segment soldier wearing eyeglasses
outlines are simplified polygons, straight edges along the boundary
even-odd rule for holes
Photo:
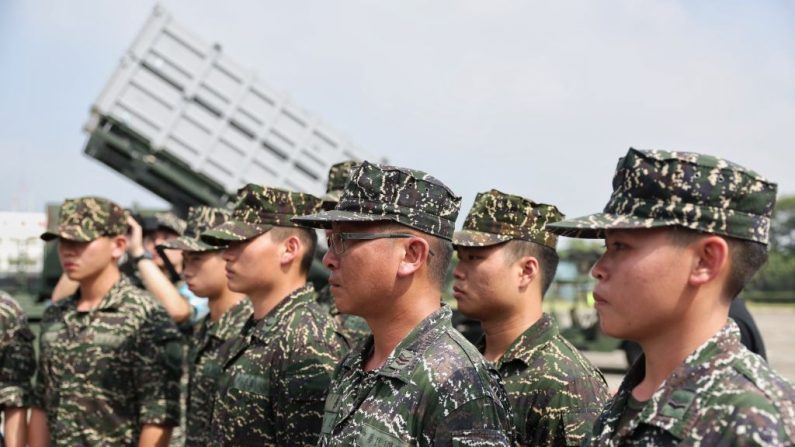
[[[498,374],[466,339],[451,326],[451,309],[441,304],[441,289],[452,255],[451,239],[461,199],[438,180],[423,172],[365,162],[353,172],[336,209],[294,219],[297,223],[327,229],[329,248],[323,262],[331,271],[329,283],[339,311],[364,317],[373,333],[343,360],[337,369],[326,401],[320,446],[350,446],[457,445],[508,446],[513,438],[506,395]]]
[[[358,316],[340,312],[335,303],[328,284],[318,292],[318,303],[328,311],[338,324],[340,328],[353,346],[370,334],[370,330],[365,320]],[[321,197],[323,210],[332,210],[336,207],[353,170],[358,166],[359,162],[352,160],[332,164],[328,174],[326,194]]]

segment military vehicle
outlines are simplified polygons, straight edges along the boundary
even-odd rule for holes
[[[374,155],[359,148],[343,135],[326,124],[316,115],[303,110],[288,95],[275,89],[223,53],[220,45],[206,42],[178,23],[161,6],[156,6],[92,106],[89,119],[84,128],[88,135],[84,152],[167,201],[177,215],[184,217],[191,205],[230,206],[238,188],[247,183],[254,183],[320,195],[324,193],[328,170],[334,163],[345,160],[374,160]],[[40,294],[47,297],[61,274],[53,244],[48,244]],[[317,259],[311,277],[322,281],[325,270]],[[50,208],[49,222],[57,222],[57,209]]]

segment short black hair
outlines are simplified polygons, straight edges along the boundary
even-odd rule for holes
[[[272,239],[276,242],[281,242],[292,236],[296,236],[306,248],[300,263],[300,272],[307,275],[312,265],[317,244],[317,234],[315,230],[302,227],[283,227],[277,226],[270,230]]]
[[[541,272],[542,290],[542,297],[546,294],[553,281],[559,262],[559,256],[556,250],[548,246],[529,241],[515,239],[507,242],[505,246],[505,253],[507,262],[512,263],[526,256],[531,256],[538,260]]]
[[[721,237],[726,241],[729,248],[730,263],[731,267],[728,279],[725,285],[725,290],[730,299],[738,296],[745,286],[762,266],[767,262],[768,256],[767,246],[759,242],[720,235],[715,235]],[[713,234],[676,226],[670,232],[671,241],[679,245],[688,245],[699,238],[714,235]]]

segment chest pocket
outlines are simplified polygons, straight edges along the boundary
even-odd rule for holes
[[[413,444],[402,440],[378,428],[365,424],[362,427],[358,440],[357,445],[377,447],[395,447],[412,446]]]
[[[127,339],[124,335],[111,333],[99,333],[94,335],[93,340],[96,345],[106,348],[114,350],[118,348],[124,344]]]

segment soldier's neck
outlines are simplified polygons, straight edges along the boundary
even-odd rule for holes
[[[645,354],[645,375],[643,379],[632,391],[633,397],[640,401],[648,400],[677,367],[683,364],[686,358],[718,332],[726,324],[728,317],[728,306],[725,310],[719,309],[714,309],[710,312],[699,309],[684,315],[675,322],[671,322],[664,331],[660,331],[643,340],[638,340]]]
[[[483,354],[484,358],[495,363],[504,355],[507,350],[522,334],[542,317],[543,313],[540,303],[540,299],[533,301],[537,305],[525,305],[511,311],[503,312],[497,312],[494,316],[481,320],[481,326],[485,335],[485,348]]]
[[[367,322],[371,329],[374,339],[374,346],[372,354],[369,358],[364,360],[363,369],[368,372],[382,367],[389,356],[401,341],[428,316],[439,309],[440,304],[438,298],[434,299],[418,299],[410,305],[397,305],[377,316],[370,316],[366,317]],[[411,301],[406,299],[407,304]]]
[[[80,296],[77,305],[78,311],[88,311],[95,308],[102,300],[116,283],[120,280],[121,275],[119,269],[114,265],[110,265],[95,275],[83,279],[79,281]]]
[[[208,299],[208,303],[210,318],[212,321],[216,321],[222,317],[227,311],[239,303],[246,296],[243,294],[234,292],[225,287],[219,296]]]
[[[263,318],[284,299],[291,293],[305,285],[307,280],[305,276],[301,277],[287,277],[282,281],[273,285],[268,288],[263,288],[252,291],[248,294],[254,310],[254,318],[258,320]]]

